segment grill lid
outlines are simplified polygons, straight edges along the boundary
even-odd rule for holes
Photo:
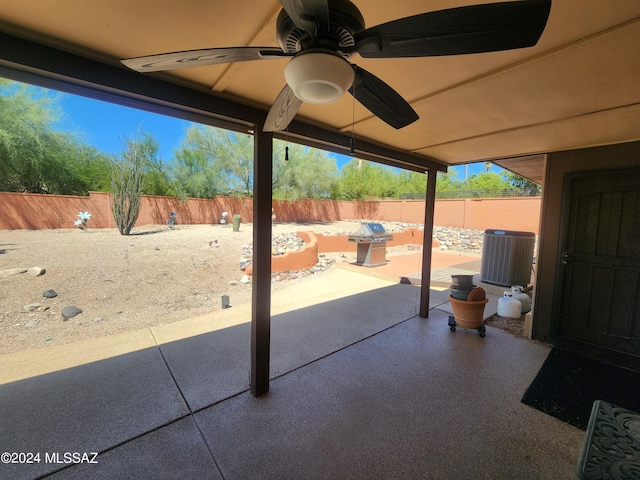
[[[357,231],[357,235],[372,237],[375,236],[383,236],[388,235],[382,224],[378,223],[362,223],[358,232]]]
[[[353,242],[366,243],[382,243],[393,240],[393,236],[387,233],[382,224],[366,222],[361,224],[360,228],[356,233],[349,235],[348,240]]]

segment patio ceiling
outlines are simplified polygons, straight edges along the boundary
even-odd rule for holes
[[[384,123],[347,95],[332,105],[303,104],[296,119],[332,132],[355,132],[356,136],[377,144],[450,165],[480,161],[527,157],[521,161],[502,162],[505,167],[534,179],[542,178],[542,153],[640,140],[640,2],[627,0],[554,0],[547,26],[536,47],[503,52],[428,58],[366,59],[356,55],[350,60],[384,80],[404,97],[421,117],[418,121],[398,131]],[[276,46],[275,21],[281,6],[277,0],[194,0],[162,3],[155,0],[109,0],[91,3],[85,0],[3,0],[0,4],[0,31],[120,68],[120,59],[166,52],[226,46]],[[146,74],[267,111],[285,84],[283,70],[289,59],[197,67]],[[483,0],[354,0],[369,27],[398,18],[425,12],[487,2]]]

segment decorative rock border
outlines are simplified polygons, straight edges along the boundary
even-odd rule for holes
[[[335,252],[355,252],[358,244],[348,241],[348,235],[326,235],[309,231],[300,231],[295,234],[304,241],[304,246],[296,250],[272,255],[271,270],[275,280],[285,277],[289,279],[290,275],[276,275],[284,272],[288,273],[302,271],[308,271],[314,273],[325,268],[331,263],[321,254]],[[394,239],[386,244],[390,247],[411,244],[422,246],[423,240],[423,231],[416,228],[410,228],[400,232],[393,232]],[[241,268],[243,268],[246,275],[252,275],[252,266],[245,256],[241,262]],[[436,248],[440,245],[438,241],[433,238],[432,247]]]
[[[334,262],[330,259],[326,258],[325,253],[350,252],[356,252],[358,244],[348,241],[348,234],[317,233],[310,231],[298,231],[294,239],[281,234],[274,239],[274,251],[272,257],[272,278],[276,281],[310,275],[323,270]],[[437,248],[472,253],[482,253],[483,231],[463,229],[454,227],[442,227],[434,226],[434,232],[432,242],[432,248]],[[384,222],[386,230],[395,237],[387,243],[388,247],[400,246],[410,244],[423,246],[423,231],[421,225],[411,224],[403,224],[399,222]],[[252,272],[251,258],[252,252],[251,246],[247,246],[243,251],[243,257],[239,265],[246,275],[251,276]]]
[[[281,255],[272,255],[271,264],[271,269],[272,273],[276,273],[288,271],[294,271],[312,269],[318,262],[318,244],[316,234],[310,231],[298,232],[295,234],[305,242],[305,246],[296,251],[288,251]],[[244,270],[246,275],[252,275],[252,265],[248,265]]]

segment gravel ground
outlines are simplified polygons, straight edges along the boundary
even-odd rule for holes
[[[89,229],[85,232],[78,229],[0,231],[0,354],[74,342],[177,321],[221,309],[221,295],[229,295],[231,306],[251,301],[251,283],[242,284],[243,272],[238,265],[244,248],[252,242],[252,224],[242,224],[239,232],[233,232],[230,225],[179,225],[170,231],[167,226],[151,225],[135,229],[130,236],[121,236],[116,229]],[[317,232],[354,232],[360,224],[355,222],[334,222],[317,224],[273,224],[274,235],[303,230],[313,230]],[[43,267],[47,272],[39,277],[24,273],[7,276],[1,274],[9,269]],[[64,321],[61,310],[68,306],[76,306],[84,312]],[[291,282],[306,281],[313,276],[274,283],[274,288],[283,289]],[[55,298],[43,298],[43,292],[52,289],[58,294]],[[351,257],[335,255],[338,261],[352,261]],[[29,304],[39,304],[31,312],[24,308]],[[322,275],[326,269],[313,274]]]
[[[231,225],[178,225],[174,230],[162,225],[151,225],[135,229],[130,236],[121,236],[116,229],[90,229],[85,232],[78,229],[0,231],[0,354],[72,343],[185,319],[222,309],[221,295],[229,295],[232,307],[251,301],[251,284],[241,269],[242,254],[250,250],[253,233],[252,224],[242,224],[239,232],[233,232]],[[357,221],[313,223],[274,223],[273,238],[284,238],[283,245],[296,231],[309,230],[326,235],[355,233],[361,224]],[[274,276],[273,289],[281,290],[294,283],[308,281],[315,276],[322,275],[340,262],[355,262],[354,252],[326,254],[321,260],[323,265],[310,271]],[[436,237],[443,243],[452,241],[453,249],[460,250],[477,241],[477,232],[437,227]],[[489,324],[522,336],[522,321],[504,322],[497,318]],[[419,251],[414,245],[387,248],[387,257]],[[12,269],[26,269],[39,266],[47,271],[43,275],[33,276],[28,273],[8,275]],[[382,222],[391,233],[420,225]],[[68,306],[78,307],[83,313],[65,320],[61,312]],[[58,295],[53,298],[44,298],[43,292],[53,289]]]

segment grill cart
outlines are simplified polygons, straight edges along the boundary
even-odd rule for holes
[[[363,266],[372,267],[386,264],[386,242],[392,240],[393,236],[387,233],[381,223],[362,223],[358,232],[349,235],[348,241],[357,243],[357,264]]]

